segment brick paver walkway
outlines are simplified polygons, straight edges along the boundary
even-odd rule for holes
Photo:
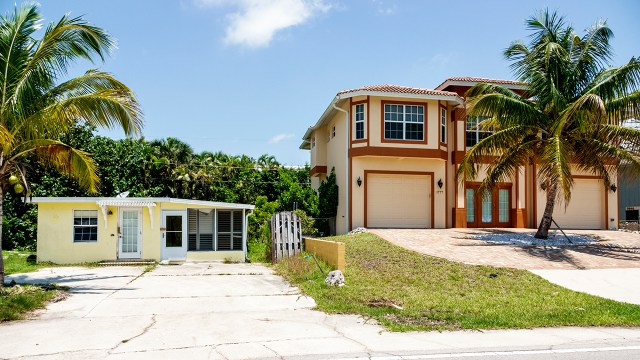
[[[493,244],[468,237],[470,233],[503,232],[536,232],[533,229],[375,229],[368,230],[395,244],[421,253],[470,264],[487,265],[525,269],[596,269],[619,268],[640,268],[640,234],[617,231],[571,230],[566,232],[573,234],[590,235],[600,239],[597,244],[565,247],[527,247]]]

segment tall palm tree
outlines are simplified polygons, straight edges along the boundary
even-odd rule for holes
[[[621,67],[609,67],[612,51],[609,41],[613,34],[605,21],[597,21],[580,36],[565,22],[564,18],[546,10],[526,21],[528,29],[532,31],[529,44],[514,42],[504,51],[504,56],[511,61],[516,78],[528,85],[522,95],[499,86],[483,83],[470,88],[466,94],[468,116],[489,117],[477,126],[494,133],[472,147],[463,158],[458,173],[460,181],[476,178],[483,158],[493,155],[498,157],[485,168],[487,175],[478,192],[482,194],[499,182],[513,178],[520,166],[525,166],[534,160],[537,164],[537,178],[547,195],[545,209],[535,237],[547,238],[555,205],[562,202],[566,204],[570,201],[573,184],[573,173],[577,171],[587,172],[602,178],[605,188],[609,187],[619,167],[636,174],[640,173],[640,131],[621,126],[622,120],[640,117],[640,61],[634,57]]]
[[[0,144],[2,148],[0,155],[0,235],[2,227],[2,203],[4,193],[11,190],[21,193],[23,189],[29,193],[23,161],[29,156],[46,166],[53,167],[75,179],[79,185],[90,192],[96,192],[99,182],[95,164],[89,154],[67,145],[58,140],[79,120],[95,126],[111,128],[121,127],[127,135],[140,135],[142,127],[142,114],[134,94],[128,87],[107,73],[91,69],[83,75],[64,81],[70,65],[81,59],[92,61],[96,58],[103,60],[114,47],[114,41],[104,30],[90,25],[81,17],[71,18],[67,15],[56,22],[49,24],[40,39],[33,38],[42,20],[36,4],[27,4],[0,18]],[[0,237],[0,287],[4,280],[4,270]]]

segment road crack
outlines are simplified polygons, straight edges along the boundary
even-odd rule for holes
[[[122,340],[115,346],[111,348],[108,352],[110,354],[120,346],[146,334],[157,322],[157,314],[153,314],[151,318],[151,322],[138,334],[134,336]]]

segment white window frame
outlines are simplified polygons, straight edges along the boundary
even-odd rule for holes
[[[440,142],[444,144],[448,143],[447,142],[447,112],[446,108],[442,107],[440,107]]]
[[[364,104],[356,104],[355,106],[355,110],[354,114],[355,118],[355,140],[362,140],[366,138],[365,135],[365,128],[364,121],[365,117],[364,108]],[[358,135],[358,125],[362,126],[362,135],[360,138]]]
[[[84,209],[73,209],[72,212],[72,243],[97,243],[99,238],[99,217],[98,210]],[[95,212],[96,224],[94,225],[76,225],[75,222],[76,217],[76,213],[81,211],[89,212],[87,211]],[[96,240],[82,240],[76,241],[75,236],[75,231],[76,227],[86,228],[95,227],[96,229]],[[85,218],[93,218],[93,216],[89,217],[84,217],[80,216],[80,219]]]
[[[469,129],[469,122],[471,117],[467,116],[465,120],[465,144],[466,148],[471,148],[476,144],[481,141],[480,136],[481,133],[494,133],[491,131],[480,131],[478,124],[490,117],[476,117],[476,122],[473,129]],[[474,133],[474,142],[471,146],[467,142],[467,137],[469,133]]]
[[[426,109],[425,105],[412,104],[383,103],[383,121],[385,125],[382,136],[385,141],[401,141],[424,142],[426,138]],[[386,123],[402,123],[402,138],[386,138]],[[418,124],[422,125],[422,139],[407,139],[407,124]],[[388,112],[386,110],[386,106],[395,106],[402,107],[402,113],[397,113],[402,115],[402,120],[387,120],[387,116]],[[407,115],[407,107],[416,107],[417,109],[422,108],[422,114],[417,111],[418,118],[422,116],[422,121],[415,122],[406,120]]]

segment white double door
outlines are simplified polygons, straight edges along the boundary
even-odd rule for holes
[[[141,259],[142,224],[142,212],[140,208],[121,208],[119,212],[118,241],[118,257],[121,259]]]
[[[166,210],[162,212],[161,251],[161,256],[162,260],[182,260],[186,259],[188,241],[187,236],[187,211],[182,211]]]

